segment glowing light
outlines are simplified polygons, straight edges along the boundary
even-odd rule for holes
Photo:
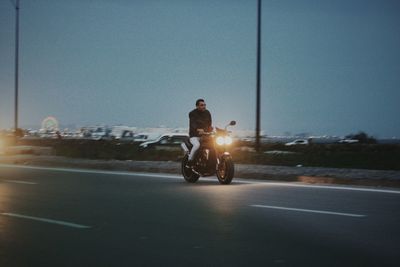
[[[224,142],[225,140],[225,144],[228,145],[232,144],[233,141],[231,137],[227,136],[226,135]]]
[[[224,137],[220,136],[218,138],[217,136],[216,143],[219,145],[228,145],[232,144],[233,141],[231,137],[227,136]]]
[[[224,145],[225,144],[225,140],[224,137],[220,136],[218,138],[217,136],[216,143],[219,145]]]

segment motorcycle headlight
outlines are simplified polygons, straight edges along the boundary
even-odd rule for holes
[[[216,138],[216,143],[219,145],[224,145],[225,143],[225,138],[221,136],[220,136]]]
[[[232,144],[233,140],[232,139],[230,136],[226,136],[224,139],[226,140],[224,140],[226,145],[228,145]]]
[[[217,136],[216,143],[219,145],[228,145],[232,144],[233,141],[231,137],[227,136],[223,137],[224,136],[219,136],[218,138]]]

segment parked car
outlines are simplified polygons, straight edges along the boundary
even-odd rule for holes
[[[307,145],[309,144],[308,140],[304,139],[297,139],[291,142],[289,142],[285,144],[286,146],[301,145]]]
[[[159,136],[159,134],[155,135],[153,132],[153,134],[147,133],[139,133],[134,135],[134,142],[145,142],[152,141],[158,138]]]
[[[123,130],[120,137],[116,139],[120,139],[118,140],[128,142],[133,142],[134,140],[134,132],[130,130]]]
[[[359,143],[359,140],[355,139],[342,139],[338,141],[338,143],[343,144],[350,144]]]
[[[185,142],[189,138],[188,134],[182,133],[168,133],[162,135],[158,138],[154,140],[141,143],[139,146],[140,149],[152,148],[169,150],[178,149],[180,150],[180,147],[181,143]]]
[[[93,131],[91,133],[91,139],[94,140],[100,140],[111,139],[110,136],[110,134],[111,130],[107,128],[103,127],[98,127]]]

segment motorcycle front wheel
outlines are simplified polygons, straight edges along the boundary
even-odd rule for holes
[[[221,162],[218,164],[216,173],[218,179],[221,184],[230,184],[233,178],[234,174],[234,164],[231,158],[224,158],[226,159],[221,159]]]
[[[187,168],[186,166],[188,161],[188,155],[186,154],[183,159],[181,168],[182,174],[185,180],[190,183],[196,183],[200,176],[197,174],[193,172],[191,168]]]

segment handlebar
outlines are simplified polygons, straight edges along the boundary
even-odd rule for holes
[[[199,135],[201,136],[205,136],[203,135],[207,136],[216,134],[216,132],[214,131],[210,132],[204,132]]]
[[[215,127],[214,130],[207,132],[205,131],[199,135],[201,136],[205,136],[216,135],[218,133],[223,133],[227,134],[232,132],[230,130],[229,132],[226,128],[224,129],[220,129],[222,128]]]
[[[230,131],[225,130],[221,129],[218,129],[218,127],[216,131],[207,132],[203,132],[203,133],[199,135],[202,136],[208,136],[215,135],[219,132],[225,133],[227,134],[232,132]]]

